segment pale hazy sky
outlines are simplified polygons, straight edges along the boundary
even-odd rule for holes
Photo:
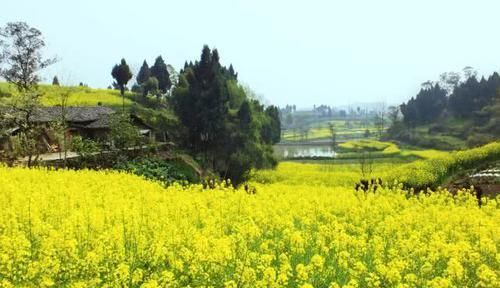
[[[423,81],[437,79],[441,72],[458,71],[470,64],[482,74],[489,74],[500,69],[500,0],[429,0],[409,1],[399,0],[331,1],[214,0],[210,1],[180,0],[149,1],[63,0],[46,1],[34,0],[1,0],[0,26],[10,21],[24,21],[42,31],[48,45],[44,55],[56,55],[61,59],[59,63],[46,72],[46,82],[56,73],[64,84],[87,83],[93,87],[107,87],[112,81],[110,70],[123,56],[136,70],[145,58],[150,65],[159,54],[178,70],[186,60],[197,60],[204,43],[219,50],[223,64],[232,64],[239,73],[239,79],[274,104],[283,105],[288,103],[307,107],[317,104],[337,105],[358,102],[384,101],[389,104],[398,103],[414,95]]]

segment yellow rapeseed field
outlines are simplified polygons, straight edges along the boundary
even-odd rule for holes
[[[497,199],[489,200],[479,209],[474,197],[466,193],[453,197],[441,191],[428,195],[410,196],[399,188],[378,189],[376,193],[355,192],[351,187],[318,183],[278,181],[272,184],[255,184],[257,193],[253,195],[222,186],[212,190],[203,190],[200,186],[166,188],[132,175],[101,171],[57,171],[0,167],[0,287],[296,287],[500,287],[499,274],[500,216]],[[335,175],[325,170],[325,178]]]
[[[43,84],[39,86],[38,92],[42,93],[41,102],[42,106],[52,106],[61,105],[61,99],[65,94],[67,97],[67,106],[97,106],[99,103],[106,106],[121,107],[123,101],[119,91],[108,89],[95,89],[79,86],[56,86]],[[17,90],[11,85],[4,82],[0,82],[0,95],[4,94],[10,97],[0,97],[0,105],[2,102],[7,103],[13,100],[18,94]],[[127,98],[125,100],[125,106],[131,106],[134,102]]]

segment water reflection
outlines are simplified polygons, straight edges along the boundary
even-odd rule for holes
[[[274,152],[277,157],[284,159],[298,158],[321,157],[335,157],[335,152],[330,145],[274,145]]]

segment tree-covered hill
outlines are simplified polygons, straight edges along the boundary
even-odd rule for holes
[[[470,67],[466,67],[462,74],[451,72],[442,74],[439,81],[434,82],[429,81],[422,84],[422,88],[417,95],[399,106],[402,118],[395,118],[388,132],[388,137],[414,145],[444,149],[457,149],[467,146],[471,147],[481,145],[495,140],[500,139],[500,75],[496,72],[486,78],[482,77],[478,80],[476,73]]]

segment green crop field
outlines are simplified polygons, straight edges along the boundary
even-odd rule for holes
[[[287,129],[283,131],[282,140],[288,142],[305,141],[309,141],[327,139],[331,139],[332,136],[329,124],[332,124],[335,133],[338,139],[358,139],[365,138],[365,133],[367,129],[369,132],[368,138],[372,138],[377,134],[377,129],[373,123],[362,123],[361,121],[341,120],[329,120],[327,121],[323,121],[315,122],[306,127],[293,129]]]

